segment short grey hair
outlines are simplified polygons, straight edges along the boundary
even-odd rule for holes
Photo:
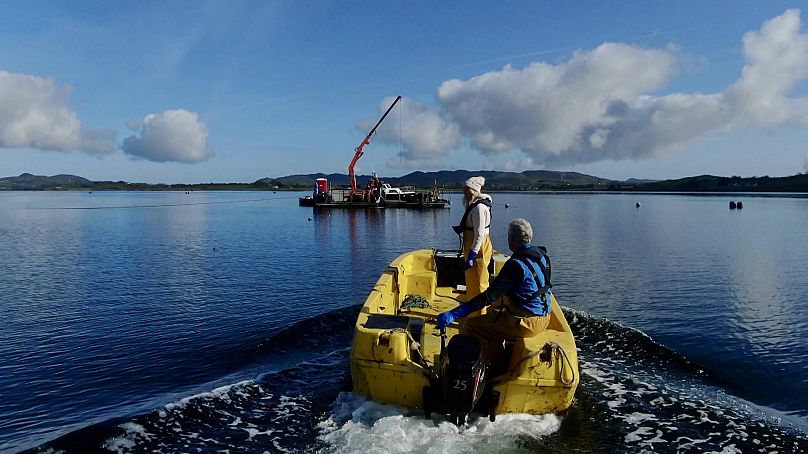
[[[522,218],[517,218],[510,222],[508,229],[508,238],[511,240],[517,241],[521,243],[531,243],[533,236],[533,231],[529,222]]]

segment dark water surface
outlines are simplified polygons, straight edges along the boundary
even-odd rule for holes
[[[182,452],[226,449],[234,452],[469,452],[643,452],[807,452],[808,402],[808,278],[808,199],[779,197],[588,194],[494,194],[494,248],[506,250],[505,229],[511,218],[524,217],[533,222],[538,243],[546,245],[553,260],[555,290],[577,337],[582,378],[573,408],[566,417],[509,415],[492,424],[478,419],[461,431],[442,419],[431,420],[351,395],[348,363],[352,326],[359,307],[385,266],[402,252],[423,247],[457,248],[458,242],[450,227],[463,214],[456,194],[451,209],[428,211],[386,210],[316,212],[296,206],[299,194],[262,192],[124,193],[0,192],[0,452],[60,450],[68,452]],[[744,210],[728,210],[728,201],[743,199]]]

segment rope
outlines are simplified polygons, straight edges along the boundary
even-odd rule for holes
[[[563,384],[568,387],[572,385],[576,379],[575,372],[567,355],[563,348],[560,345],[553,343],[553,348],[557,356],[562,356],[560,375],[560,379]],[[569,367],[572,377],[568,382],[564,378],[564,373],[565,363]]]
[[[406,310],[410,310],[414,308],[418,308],[422,309],[427,308],[431,308],[428,302],[428,300],[421,296],[413,294],[407,294],[401,306],[400,310],[404,311]]]
[[[525,357],[523,357],[516,365],[506,372],[509,374],[513,374],[514,371],[518,368],[520,364],[533,358],[540,355],[541,354],[541,350],[538,351],[533,353]]]
[[[563,348],[558,344],[554,342],[546,342],[545,347],[550,346],[552,353],[561,358],[560,380],[564,386],[569,387],[575,382],[575,372],[567,355]],[[522,363],[538,356],[544,351],[544,347],[542,349],[531,354],[523,358],[506,373],[512,374]],[[569,367],[572,377],[570,380],[564,380],[564,371],[565,367]]]
[[[435,295],[439,297],[453,300],[461,304],[465,303],[465,301],[463,301],[455,297],[450,295],[446,295],[439,293],[436,290]]]
[[[408,329],[400,328],[392,328],[384,332],[390,335],[397,332],[401,332],[405,333],[410,342],[410,349],[418,354],[418,359],[417,363],[422,366],[425,371],[427,376],[436,379],[437,375],[433,368],[427,363],[420,349],[421,346],[420,343],[415,340],[412,335]]]

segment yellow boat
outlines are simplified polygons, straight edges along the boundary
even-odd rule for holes
[[[458,323],[451,324],[442,337],[436,326],[437,315],[454,308],[465,301],[462,260],[457,251],[440,251],[425,249],[406,253],[395,259],[380,277],[367,298],[356,321],[351,356],[351,373],[354,392],[376,401],[423,411],[428,418],[434,410],[449,414],[456,424],[462,425],[471,411],[487,415],[493,421],[497,414],[510,413],[542,414],[564,412],[571,404],[579,379],[576,345],[571,330],[555,297],[551,297],[552,311],[548,329],[536,337],[506,342],[506,351],[511,354],[506,370],[492,371],[470,364],[466,371],[474,376],[457,376],[458,372],[446,364],[452,361],[447,352],[446,341],[451,348],[454,337],[474,339],[460,334]],[[496,275],[509,257],[495,252],[490,269]],[[459,403],[456,390],[471,392],[470,401]]]

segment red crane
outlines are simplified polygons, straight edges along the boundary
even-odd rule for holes
[[[359,158],[364,154],[363,147],[369,143],[372,136],[376,131],[376,130],[396,104],[402,97],[398,96],[389,107],[369,133],[367,135],[359,146],[355,150],[355,154],[348,168],[349,178],[351,186],[351,197],[353,198],[360,193],[357,190],[357,185],[354,171],[354,167]]]

